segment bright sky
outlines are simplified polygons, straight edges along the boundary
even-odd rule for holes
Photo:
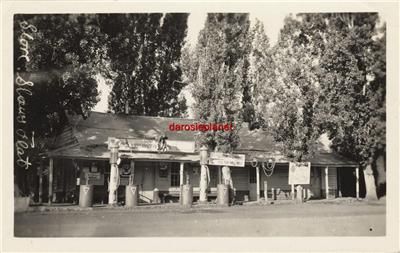
[[[289,15],[289,13],[284,12],[277,10],[269,12],[264,9],[262,12],[254,12],[250,13],[250,18],[251,24],[254,24],[256,18],[263,22],[266,33],[270,40],[270,45],[274,45],[276,43],[280,29],[283,27],[283,23],[285,16]],[[194,12],[189,15],[188,23],[188,27],[187,42],[194,46],[196,45],[199,32],[204,26],[206,15],[206,13]],[[100,112],[106,112],[108,108],[108,98],[111,88],[106,85],[104,81],[100,78],[98,87],[100,94],[100,100],[93,110]],[[186,89],[182,94],[186,97],[189,107],[192,102],[189,92]],[[192,112],[189,110],[189,116],[192,116]]]

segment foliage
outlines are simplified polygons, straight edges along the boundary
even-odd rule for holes
[[[15,28],[15,44],[19,41],[22,31],[19,27],[21,22],[25,21],[37,27],[37,32],[31,34],[33,39],[29,41],[29,49],[30,61],[28,62],[23,59],[15,59],[15,70],[26,80],[31,80],[35,83],[32,88],[32,96],[27,97],[27,121],[29,122],[27,131],[34,131],[39,136],[46,136],[56,133],[65,122],[65,111],[76,113],[85,117],[98,100],[97,84],[95,75],[102,70],[107,58],[107,50],[103,43],[103,39],[99,32],[97,21],[95,15],[17,15],[14,20]],[[14,48],[16,57],[21,54],[18,44]]]
[[[98,100],[96,75],[107,70],[107,49],[104,44],[104,39],[100,33],[96,15],[67,15],[61,14],[53,15],[21,15],[14,15],[14,62],[15,80],[14,105],[15,147],[14,154],[16,182],[25,193],[29,193],[33,177],[36,173],[36,166],[40,163],[42,154],[50,147],[52,138],[61,131],[67,121],[65,112],[78,114],[86,117]],[[25,90],[21,93],[19,89],[24,81],[33,82],[33,86],[22,86]],[[25,116],[24,121],[19,120],[18,116]],[[36,28],[25,29],[29,24]],[[29,58],[20,57],[27,53]],[[20,49],[25,48],[26,52]]]
[[[385,30],[377,30],[378,14],[362,13],[359,14],[342,14],[329,16],[330,30],[330,39],[325,53],[321,62],[321,84],[325,97],[323,101],[325,112],[330,116],[325,122],[333,142],[333,148],[339,152],[343,153],[362,163],[369,163],[379,155],[385,152],[385,130],[386,126],[385,109],[386,79],[385,42]]]
[[[263,127],[264,128],[269,128],[264,118],[268,118],[270,113],[270,107],[273,102],[273,98],[276,94],[276,89],[274,89],[275,78],[276,80],[274,63],[272,56],[272,51],[270,47],[269,40],[265,32],[263,23],[257,19],[250,32],[251,48],[249,59],[248,79],[251,97],[251,100],[244,104],[243,112],[246,122],[249,122],[250,129]]]
[[[164,116],[179,116],[186,112],[184,101],[180,101],[178,96],[184,85],[181,81],[180,56],[186,34],[188,14],[170,14],[153,13],[149,14],[109,14],[100,16],[102,31],[109,36],[108,45],[110,49],[111,68],[115,74],[113,78],[114,83],[111,95],[110,107],[114,113],[127,113],[137,115]]]
[[[317,27],[322,30],[324,24],[322,15],[318,14],[311,18],[306,14],[299,18],[287,17],[279,38],[278,43],[273,50],[273,59],[275,66],[275,84],[271,85],[270,89],[269,96],[265,96],[264,104],[269,106],[268,110],[263,110],[266,122],[271,129],[276,140],[283,143],[284,153],[296,160],[306,160],[314,154],[316,148],[317,140],[321,133],[318,123],[319,119],[318,107],[319,103],[320,87],[316,67],[320,59],[322,50],[320,47],[320,33],[314,30]],[[315,27],[310,28],[311,24]]]
[[[217,150],[223,152],[231,152],[238,146],[239,142],[238,132],[240,129],[242,121],[242,108],[244,85],[246,85],[247,77],[249,46],[247,39],[249,28],[249,23],[248,14],[217,14],[209,13],[207,17],[204,28],[200,33],[197,46],[190,62],[192,66],[187,71],[186,75],[193,84],[192,94],[195,101],[194,107],[197,118],[201,121],[206,122],[229,123],[235,124],[235,128],[233,131],[221,132],[203,132],[199,137],[200,143],[206,145],[212,150]]]

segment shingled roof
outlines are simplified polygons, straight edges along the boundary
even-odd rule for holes
[[[181,124],[189,124],[198,122],[192,119],[139,116],[110,114],[110,113],[91,112],[89,116],[85,120],[80,116],[69,116],[69,124],[55,140],[53,149],[48,154],[53,157],[85,158],[102,159],[108,159],[109,157],[107,146],[108,137],[124,138],[153,139],[157,136],[165,134],[170,140],[187,141],[194,141],[198,132],[192,131],[169,131],[168,126],[170,123]],[[250,131],[245,124],[239,132],[240,140],[241,145],[237,148],[236,153],[246,154],[246,160],[249,161],[255,157],[262,158],[274,156],[278,161],[285,162],[289,161],[280,153],[280,144],[274,141],[273,137],[262,130],[256,130]],[[356,163],[334,153],[328,153],[320,152],[310,161],[314,164],[335,166],[356,166]],[[198,160],[198,154],[142,154],[137,157],[171,160],[176,159],[194,161]]]

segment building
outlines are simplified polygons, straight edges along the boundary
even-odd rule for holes
[[[124,189],[129,181],[129,175],[134,174],[133,181],[138,186],[140,201],[144,203],[151,203],[157,199],[157,191],[162,201],[176,201],[179,197],[182,184],[190,183],[194,188],[194,198],[198,198],[200,178],[199,149],[195,142],[197,131],[169,131],[168,127],[170,123],[181,124],[191,124],[195,120],[189,119],[120,115],[92,112],[87,119],[77,116],[69,116],[69,124],[55,140],[53,149],[48,152],[48,180],[42,178],[40,187],[42,198],[45,202],[47,195],[50,202],[71,202],[76,200],[77,185],[84,184],[94,185],[94,203],[108,203],[108,181],[110,173],[110,153],[108,146],[110,138],[118,138],[122,143],[119,153],[120,162],[118,166],[120,177],[118,192],[118,201],[123,201]],[[277,199],[290,199],[294,190],[288,183],[289,169],[289,160],[279,152],[280,148],[273,138],[261,130],[249,131],[246,125],[239,132],[241,143],[235,153],[245,155],[244,167],[230,167],[237,200],[258,200],[266,194],[264,186],[266,181],[268,198],[273,196]],[[335,153],[323,151],[321,147],[311,160],[310,184],[304,186],[307,190],[307,198],[363,197],[365,190],[362,173],[358,168],[358,164]],[[208,198],[216,198],[216,188],[221,179],[221,166],[209,165]],[[158,145],[160,136],[166,136],[167,149],[161,152]],[[274,165],[272,176],[266,167]]]

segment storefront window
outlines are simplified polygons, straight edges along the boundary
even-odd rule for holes
[[[179,167],[175,166],[174,165],[171,169],[171,186],[174,187],[180,186],[180,178]]]
[[[164,178],[168,177],[168,165],[165,163],[160,163],[159,168],[159,176],[160,178]]]

